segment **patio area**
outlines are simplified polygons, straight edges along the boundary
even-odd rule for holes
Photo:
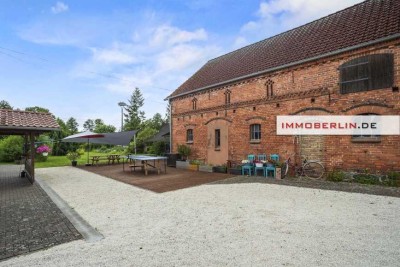
[[[16,256],[61,244],[82,238],[80,234],[75,228],[37,183],[32,184],[25,178],[20,178],[18,175],[22,167],[15,165],[0,165],[0,261]]]
[[[101,175],[121,182],[136,186],[140,188],[160,193],[182,189],[218,181],[233,177],[234,175],[219,173],[211,173],[196,171],[192,171],[168,167],[167,168],[167,173],[158,174],[154,171],[149,172],[149,175],[146,176],[143,171],[138,169],[135,171],[130,171],[129,167],[125,164],[125,171],[123,171],[122,164],[118,164],[114,165],[84,166],[78,167],[81,169]]]

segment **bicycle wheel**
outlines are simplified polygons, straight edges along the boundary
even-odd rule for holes
[[[305,176],[311,179],[320,179],[324,174],[325,170],[322,164],[318,162],[314,162],[310,161],[312,162],[307,162],[303,167],[303,172]]]

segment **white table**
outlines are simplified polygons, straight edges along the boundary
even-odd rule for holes
[[[137,168],[141,168],[142,171],[144,171],[145,175],[148,175],[148,169],[156,169],[159,175],[161,171],[160,162],[161,161],[163,161],[164,169],[164,173],[166,173],[167,161],[167,157],[157,156],[136,155],[129,155],[123,158],[127,159],[127,163],[129,161],[131,170],[135,170]],[[123,171],[125,163],[124,165],[125,159],[123,162]],[[137,165],[138,160],[141,164]],[[158,165],[157,167],[156,163],[157,161]]]

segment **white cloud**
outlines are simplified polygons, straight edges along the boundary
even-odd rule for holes
[[[111,49],[91,48],[91,50],[93,54],[93,60],[100,63],[107,64],[131,64],[137,61],[134,56],[129,54],[124,51],[122,51],[117,47],[115,47]]]
[[[61,2],[58,2],[55,4],[56,5],[51,7],[51,10],[53,14],[57,14],[68,11],[69,7],[65,3]]]
[[[161,45],[165,45],[172,46],[170,45],[185,43],[193,41],[203,41],[207,39],[207,32],[203,29],[199,29],[192,32],[187,31],[179,29],[175,27],[172,27],[168,25],[163,25],[156,28],[150,44],[157,46]]]
[[[137,26],[127,35],[129,39],[124,41],[115,41],[109,45],[88,48],[91,57],[80,62],[70,74],[76,79],[85,80],[89,83],[94,82],[101,88],[116,95],[120,95],[121,100],[128,99],[134,88],[139,86],[145,98],[145,105],[143,109],[149,118],[157,112],[164,114],[167,103],[163,100],[175,89],[211,58],[221,54],[221,48],[208,42],[207,38],[208,34],[204,29],[188,30],[170,25],[164,22],[158,23],[151,22],[144,25]]]
[[[256,13],[257,19],[249,22],[242,26],[240,33],[235,42],[235,47],[239,47],[263,39],[304,24],[343,9],[350,6],[363,1],[364,0],[338,0],[332,1],[310,0],[274,0],[266,2],[261,2],[258,10]]]

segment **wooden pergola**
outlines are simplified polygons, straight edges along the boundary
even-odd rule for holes
[[[33,185],[35,178],[34,164],[35,162],[35,138],[41,134],[53,131],[59,131],[60,128],[54,117],[51,113],[47,113],[31,112],[15,110],[0,109],[0,135],[19,135],[24,136],[25,143],[23,151],[24,169],[28,179]]]

